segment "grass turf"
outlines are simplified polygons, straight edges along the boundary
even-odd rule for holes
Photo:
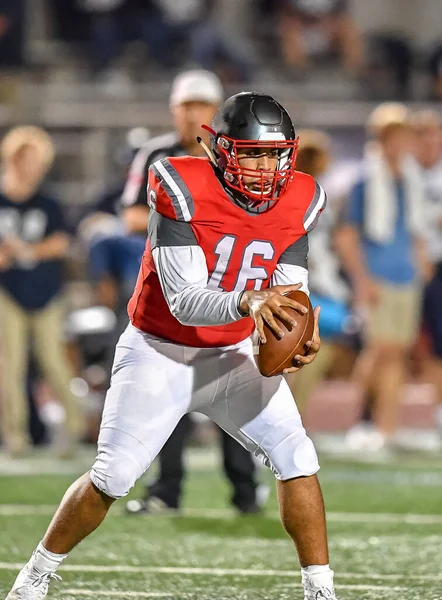
[[[49,598],[71,599],[93,597],[97,600],[116,598],[225,599],[302,599],[299,569],[294,551],[277,518],[275,494],[271,496],[265,516],[239,517],[229,509],[229,488],[218,470],[192,471],[186,485],[183,516],[127,517],[122,514],[122,505],[117,503],[102,526],[72,553],[61,571],[64,583],[52,585]],[[325,462],[321,475],[329,517],[330,550],[339,596],[343,600],[442,600],[442,572],[439,565],[442,552],[442,524],[441,481],[438,462],[408,459],[388,466],[353,465],[334,462]],[[16,565],[25,562],[43,534],[54,507],[74,477],[63,475],[24,475],[20,476],[0,476],[0,597],[4,598],[16,574]],[[272,484],[272,477],[265,471],[264,478]]]

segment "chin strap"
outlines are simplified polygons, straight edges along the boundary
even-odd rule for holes
[[[198,136],[197,141],[201,146],[214,166],[217,166],[217,164],[214,156],[212,151],[211,150],[205,143],[202,139],[202,138]]]

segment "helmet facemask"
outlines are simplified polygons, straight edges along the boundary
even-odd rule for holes
[[[299,138],[286,140],[282,134],[271,132],[262,135],[260,140],[242,140],[234,139],[222,134],[217,134],[212,129],[212,150],[216,157],[217,164],[223,173],[225,184],[230,188],[240,193],[255,205],[261,204],[268,201],[274,201],[282,194],[293,179]],[[278,161],[275,169],[254,169],[241,166],[239,156],[243,150],[252,148],[267,150],[273,148],[278,151]],[[249,189],[244,181],[244,177],[253,177],[256,190]]]

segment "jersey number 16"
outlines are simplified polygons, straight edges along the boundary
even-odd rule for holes
[[[270,277],[266,268],[262,266],[253,266],[255,256],[259,256],[266,260],[272,260],[275,254],[275,250],[269,241],[255,240],[245,246],[233,289],[233,291],[242,291],[246,289],[249,281],[254,281],[253,289],[257,290],[261,289],[264,281]],[[208,284],[208,288],[217,291],[227,291],[222,285],[222,281],[231,264],[233,252],[237,241],[237,237],[232,235],[225,235],[217,244],[214,251],[218,258],[215,266],[209,278]]]

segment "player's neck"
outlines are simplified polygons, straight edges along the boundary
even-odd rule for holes
[[[185,149],[190,156],[199,157],[205,157],[206,155],[204,150],[200,144],[195,140],[195,142],[182,143]]]

